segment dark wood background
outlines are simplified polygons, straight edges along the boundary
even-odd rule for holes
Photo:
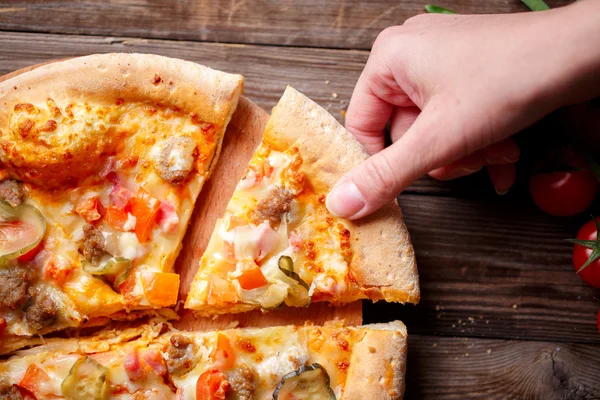
[[[573,271],[570,261],[572,246],[563,240],[574,235],[587,217],[553,218],[538,211],[527,195],[524,171],[520,164],[521,179],[508,195],[497,196],[484,173],[445,184],[425,178],[417,181],[399,199],[414,240],[422,286],[422,304],[415,306],[380,304],[363,306],[365,322],[398,319],[405,321],[410,332],[406,399],[600,399],[600,335],[595,328],[600,292],[585,285]],[[340,122],[356,81],[368,57],[370,46],[380,30],[422,12],[425,1],[413,0],[269,0],[206,0],[14,1],[0,1],[0,74],[49,60],[102,52],[148,52],[191,60],[223,70],[243,74],[246,79],[246,96],[268,111],[274,105],[288,83],[326,107]],[[465,13],[508,13],[528,10],[519,0],[447,0],[437,4]],[[567,4],[567,0],[548,1],[552,7]]]

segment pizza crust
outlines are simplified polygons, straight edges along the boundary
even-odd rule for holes
[[[71,104],[88,104],[98,108],[133,102],[158,104],[194,114],[201,120],[218,126],[217,136],[218,146],[211,168],[216,164],[225,128],[231,118],[243,89],[243,77],[214,70],[195,63],[156,55],[113,53],[86,56],[44,65],[0,83],[0,159],[16,178],[46,186],[57,186],[97,171],[103,163],[91,161],[115,144],[113,134],[102,135],[100,129],[92,129],[63,138],[52,138],[60,143],[51,150],[18,131],[18,121],[11,121],[11,114],[16,113],[15,106],[22,104],[46,105],[49,98],[62,109]],[[46,115],[42,122],[52,122]]]
[[[403,323],[399,321],[388,322],[390,323],[365,325],[366,331],[362,340],[354,345],[346,382],[361,382],[360,385],[347,384],[343,396],[344,400],[363,400],[367,398],[375,400],[398,400],[403,398],[405,387],[405,377],[407,350],[407,331]]]
[[[291,147],[297,147],[303,159],[303,169],[317,193],[328,193],[339,179],[348,171],[369,157],[355,138],[338,123],[333,116],[314,102],[296,90],[288,86],[284,94],[273,110],[264,135],[264,141],[277,150],[284,151]],[[371,215],[356,221],[343,220],[351,235],[353,254],[350,269],[358,284],[362,293],[357,298],[367,297],[376,300],[418,303],[420,296],[417,267],[409,233],[404,223],[398,203],[394,201]]]

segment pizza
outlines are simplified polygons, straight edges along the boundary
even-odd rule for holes
[[[372,215],[355,222],[331,215],[325,205],[326,195],[343,174],[368,157],[361,146],[327,111],[289,86],[272,113],[260,145],[252,157],[245,175],[238,184],[223,216],[217,223],[189,292],[185,306],[204,316],[217,314],[242,312],[254,309],[270,310],[282,306],[307,306],[314,301],[345,303],[361,299],[407,302],[419,302],[418,277],[413,249],[398,204],[394,202]]]
[[[406,354],[406,330],[401,321],[357,327],[344,327],[338,324],[323,326],[291,326],[236,329],[208,332],[181,332],[172,330],[160,334],[160,326],[149,326],[144,329],[107,333],[97,338],[79,339],[54,339],[45,345],[23,351],[0,364],[0,398],[21,399],[147,399],[248,400],[257,399],[292,400],[310,399],[315,400],[401,399],[404,391],[404,373]]]
[[[175,305],[180,277],[172,270],[197,197],[217,161],[225,129],[235,109],[243,87],[243,77],[218,71],[193,63],[154,55],[132,54],[106,54],[82,57],[43,66],[0,83],[0,353],[24,345],[22,338],[80,325],[106,322],[108,318],[126,318],[135,316],[134,310],[149,310]]]

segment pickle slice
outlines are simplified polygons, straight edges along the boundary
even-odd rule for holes
[[[106,388],[106,377],[108,369],[91,358],[87,356],[83,356],[77,360],[70,370],[69,374],[63,381],[61,385],[61,391],[66,400],[80,400],[84,399],[95,400],[103,400],[108,399],[108,394]]]
[[[314,363],[310,365],[301,367],[297,370],[286,374],[276,388],[273,394],[273,400],[336,400],[335,394],[330,386],[330,379],[326,370],[319,363]]]

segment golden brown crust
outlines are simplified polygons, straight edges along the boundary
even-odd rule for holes
[[[266,129],[264,139],[266,143],[278,150],[283,151],[291,147],[297,147],[303,159],[303,169],[316,191],[322,193],[328,193],[335,184],[345,173],[368,157],[359,143],[325,110],[295,89],[288,87],[272,113]],[[418,303],[420,296],[417,268],[409,233],[405,225],[398,205],[395,201],[377,212],[357,221],[343,221],[351,232],[351,241],[353,245],[353,256],[350,268],[362,292],[357,297],[366,297],[378,300]]]
[[[89,159],[96,159],[113,145],[114,133],[95,129],[88,130],[94,137],[66,135],[68,140],[54,136],[55,122],[52,115],[53,105],[46,102],[49,98],[63,113],[69,104],[91,105],[95,114],[104,107],[112,107],[131,102],[153,103],[195,114],[196,118],[220,127],[217,132],[218,148],[214,158],[216,162],[225,126],[229,122],[243,88],[243,78],[239,75],[227,74],[191,62],[154,55],[142,54],[120,54],[116,53],[86,56],[45,65],[0,83],[0,159],[17,178],[48,186],[68,182],[65,171],[85,175],[99,168],[99,163],[91,163]],[[34,142],[28,134],[33,127],[43,135],[53,144],[51,151],[38,140]],[[31,110],[27,105],[35,105],[42,110],[37,120],[31,117]],[[21,156],[25,152],[35,153],[39,156],[32,159]],[[108,120],[114,116],[109,112],[104,118]]]
[[[407,346],[407,333],[405,327],[399,320],[385,324],[365,325],[365,333],[362,340],[354,344],[343,397],[344,400],[361,400],[365,399],[380,400],[402,400],[405,387],[405,377]],[[360,382],[360,384],[351,384],[354,382]]]

